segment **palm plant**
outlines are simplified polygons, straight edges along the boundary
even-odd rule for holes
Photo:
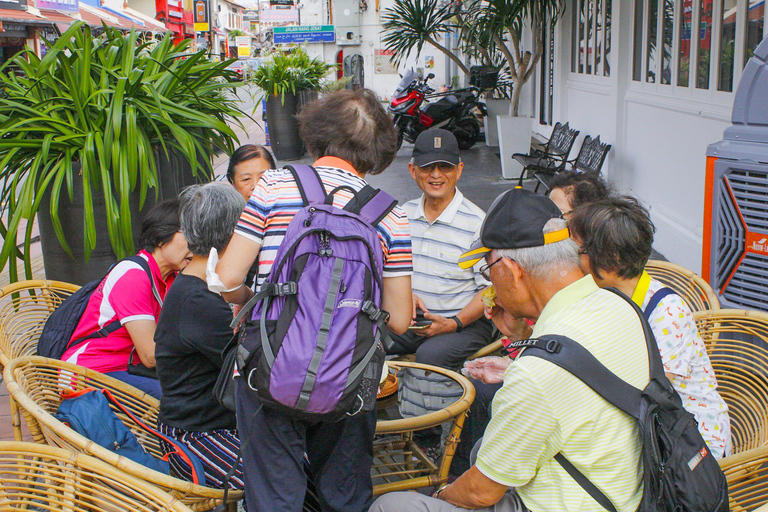
[[[419,55],[425,43],[430,44],[450,58],[465,74],[469,75],[469,70],[457,55],[437,41],[455,30],[456,25],[451,3],[441,6],[440,0],[397,0],[392,8],[387,9],[382,16],[382,23],[384,30],[384,36],[383,41],[387,49],[394,52],[393,61],[398,65],[414,51]]]
[[[544,52],[543,35],[547,28],[554,27],[564,10],[565,4],[564,0],[473,0],[463,17],[459,15],[459,23],[463,28],[471,24],[473,28],[463,30],[464,47],[473,47],[490,58],[494,53],[499,52],[504,58],[513,87],[509,115],[518,116],[521,89],[534,73],[537,65]],[[523,30],[526,25],[530,28],[533,45],[533,51],[523,49]]]
[[[260,66],[254,70],[251,78],[252,82],[268,96],[280,96],[283,101],[286,94],[295,94],[304,90],[319,90],[322,80],[331,70],[335,69],[335,65],[329,64],[318,58],[310,58],[303,48],[297,47],[287,54],[276,52],[262,62]]]
[[[189,54],[190,39],[174,44],[170,36],[157,43],[140,43],[136,32],[125,35],[105,26],[102,34],[95,37],[88,26],[79,22],[72,25],[50,48],[42,60],[30,50],[16,56],[0,69],[0,206],[7,214],[7,224],[0,223],[4,240],[0,254],[0,269],[8,264],[12,281],[18,278],[17,257],[24,259],[27,279],[32,277],[29,253],[33,222],[45,196],[50,196],[50,217],[59,243],[72,256],[59,216],[59,200],[67,194],[71,202],[76,181],[81,186],[84,200],[84,252],[86,260],[97,244],[93,198],[100,193],[105,200],[109,240],[113,251],[118,258],[134,253],[130,198],[138,190],[141,206],[153,189],[157,196],[158,172],[156,160],[159,153],[176,153],[189,162],[193,173],[211,174],[210,157],[215,150],[232,151],[237,137],[226,122],[243,115],[231,93],[236,86],[234,73],[225,69],[230,62],[213,63],[202,53]],[[19,226],[26,221],[22,250],[17,249]]]

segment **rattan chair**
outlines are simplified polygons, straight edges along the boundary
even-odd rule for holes
[[[48,317],[62,302],[81,287],[73,284],[55,281],[32,280],[14,283],[0,289],[0,371],[11,359],[26,355],[35,355],[37,351],[37,342]],[[15,402],[10,398],[11,417],[15,441],[22,441],[21,420]]]
[[[768,446],[764,446],[721,459],[719,463],[727,479],[730,507],[731,512],[768,512]]]
[[[147,482],[133,477],[96,458],[54,447],[31,443],[9,442],[0,442],[0,510],[58,510],[72,512],[124,511],[128,512],[171,511],[182,512],[191,510],[176,498]]]
[[[501,338],[483,347],[473,354],[467,358],[467,361],[477,359],[481,357],[502,355],[503,344],[502,343],[503,338]]]
[[[438,373],[451,379],[461,386],[463,393],[457,400],[446,408],[413,418],[384,420],[378,420],[376,428],[376,438],[374,442],[374,462],[372,470],[372,476],[374,483],[374,497],[388,492],[410,490],[439,485],[447,482],[448,472],[459,441],[461,432],[466,415],[475,395],[475,391],[469,380],[455,372],[423,364],[400,361],[388,361],[389,369],[398,372],[406,368],[417,369]],[[442,458],[435,464],[413,440],[414,432],[441,425],[451,421],[450,428]]]
[[[148,425],[156,425],[159,403],[155,398],[133,387],[113,378],[77,365],[37,356],[25,356],[11,361],[5,369],[4,375],[9,392],[18,405],[35,442],[57,446],[96,457],[136,477],[155,485],[181,500],[194,510],[207,510],[221,503],[223,498],[223,490],[205,487],[151,470],[94,443],[63,424],[52,416],[57,410],[60,403],[60,391],[65,388],[76,390],[87,388],[109,389],[118,401],[135,416]],[[122,413],[116,411],[127,426],[131,428],[146,451],[157,457],[161,457],[163,453],[156,439],[140,429]],[[229,491],[232,507],[244,494],[240,491]]]
[[[694,312],[699,311],[720,309],[720,303],[712,288],[699,276],[693,272],[681,266],[669,262],[658,260],[649,260],[645,268],[649,275],[672,289],[680,295]]]
[[[706,346],[717,380],[719,392],[729,408],[733,449],[734,454],[762,446],[768,444],[768,314],[755,311],[726,309],[720,310],[695,312],[694,316],[699,332]]]

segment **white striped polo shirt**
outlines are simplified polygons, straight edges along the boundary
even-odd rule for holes
[[[552,457],[560,452],[607,495],[619,512],[635,512],[642,496],[642,449],[636,420],[610,404],[567,371],[547,361],[534,357],[524,357],[516,360],[506,371],[503,385],[492,401],[492,419],[487,428],[477,460],[477,468],[489,478],[501,484],[516,488],[526,507],[533,512],[605,511]],[[556,293],[544,308],[534,327],[533,337],[549,334],[565,335],[581,344],[612,372],[636,388],[643,389],[649,382],[648,354],[640,320],[636,312],[621,298],[609,291],[598,288],[589,274]]]
[[[484,211],[467,199],[457,188],[453,199],[437,219],[431,223],[427,220],[424,210],[424,197],[407,202],[403,207],[409,219],[412,246],[413,260],[412,290],[415,294],[422,298],[430,312],[446,316],[453,316],[464,308],[479,290],[490,285],[477,271],[481,264],[466,270],[459,269],[458,262],[460,255],[469,249],[474,240],[479,239],[479,232],[485,217]]]

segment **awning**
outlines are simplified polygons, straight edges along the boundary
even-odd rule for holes
[[[0,21],[24,24],[27,25],[49,25],[53,23],[45,18],[46,17],[36,15],[26,11],[0,9]]]
[[[128,14],[106,6],[102,4],[99,8],[112,14],[116,16],[120,19],[121,24],[126,25],[132,26],[137,25],[140,27],[145,28],[146,24],[144,21],[132,16],[128,15]]]
[[[121,24],[118,18],[108,13],[97,8],[80,3],[80,7],[79,12],[81,19],[93,28],[102,28],[102,21],[109,27],[124,30],[129,30],[130,28]]]
[[[52,24],[71,24],[76,21],[76,14],[74,13],[68,15],[58,11],[45,9],[40,9],[41,14]]]

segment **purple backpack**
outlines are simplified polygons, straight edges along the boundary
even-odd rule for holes
[[[381,337],[386,335],[385,327],[389,314],[381,309],[383,255],[376,227],[397,203],[391,196],[367,185],[357,193],[349,187],[340,187],[327,195],[319,176],[311,166],[287,166],[295,179],[305,206],[297,213],[288,226],[268,278],[234,321],[233,326],[253,307],[252,317],[238,347],[237,364],[249,387],[258,393],[262,403],[293,417],[310,421],[332,421],[374,408],[384,356]],[[333,206],[333,196],[341,188],[350,190],[356,194],[342,210]]]

